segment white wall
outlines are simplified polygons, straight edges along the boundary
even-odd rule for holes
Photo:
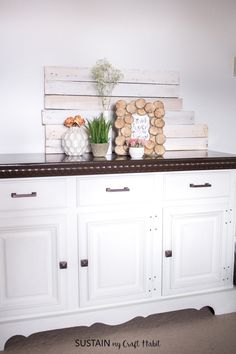
[[[0,0],[0,153],[44,152],[44,130],[41,123],[41,111],[43,107],[43,65],[82,66],[93,66],[98,59],[105,57],[119,68],[143,68],[173,70],[179,70],[181,74],[181,95],[184,99],[184,109],[196,111],[196,120],[209,124],[209,148],[236,153],[236,77],[233,77],[233,58],[236,54],[236,0],[115,0]]]

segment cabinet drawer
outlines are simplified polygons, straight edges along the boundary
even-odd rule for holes
[[[216,197],[220,197],[229,196],[230,190],[230,176],[229,172],[201,172],[195,173],[178,174],[167,175],[164,180],[164,191],[165,199],[169,200],[180,199],[201,198]]]
[[[54,179],[21,179],[6,181],[0,181],[0,210],[19,210],[30,209],[43,208],[62,207],[66,206],[66,179]]]
[[[154,184],[154,180],[153,176],[116,176],[102,177],[98,176],[100,177],[95,177],[82,179],[78,179],[77,187],[77,199],[78,205],[84,206],[93,205],[105,205],[117,203],[123,203],[142,202],[151,200],[153,198]]]

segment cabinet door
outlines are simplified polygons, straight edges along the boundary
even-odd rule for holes
[[[53,311],[57,308],[64,308],[66,300],[66,269],[59,269],[59,262],[64,260],[65,254],[66,227],[65,218],[63,215],[58,216],[30,216],[0,219],[0,316],[19,315],[29,313]]]
[[[80,306],[88,306],[106,304],[149,298],[153,292],[160,290],[157,285],[156,280],[160,281],[160,271],[155,268],[156,274],[152,272],[153,249],[156,245],[153,237],[157,238],[152,222],[152,217],[145,211],[145,207],[140,207],[139,209],[113,212],[81,213],[79,219],[79,235],[80,239],[79,243],[80,265]],[[161,252],[161,242],[159,249]]]
[[[163,245],[164,281],[163,294],[166,295],[176,294],[228,286],[232,286],[232,264],[233,236],[230,219],[231,211],[225,203],[194,206],[165,208],[164,213],[164,238]]]

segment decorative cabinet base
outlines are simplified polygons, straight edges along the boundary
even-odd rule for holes
[[[212,308],[217,315],[236,312],[236,289],[227,290],[202,294],[187,296],[164,298],[157,301],[141,302],[113,307],[107,307],[86,311],[72,311],[67,313],[61,312],[54,315],[47,315],[37,316],[19,319],[13,319],[3,323],[0,322],[0,349],[3,350],[6,342],[9,338],[15,335],[22,335],[27,337],[34,333],[49,330],[80,326],[89,326],[94,323],[99,322],[111,325],[117,325],[130,320],[135,317],[139,316],[146,317],[153,314],[185,309],[194,309],[199,310],[204,307],[208,306]]]

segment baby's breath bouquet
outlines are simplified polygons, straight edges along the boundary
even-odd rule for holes
[[[101,96],[102,101],[103,111],[108,110],[110,105],[111,95],[113,90],[118,83],[123,77],[123,75],[121,71],[117,69],[116,69],[111,65],[107,59],[99,59],[94,66],[91,71],[92,77],[96,83],[96,86],[99,96]]]

